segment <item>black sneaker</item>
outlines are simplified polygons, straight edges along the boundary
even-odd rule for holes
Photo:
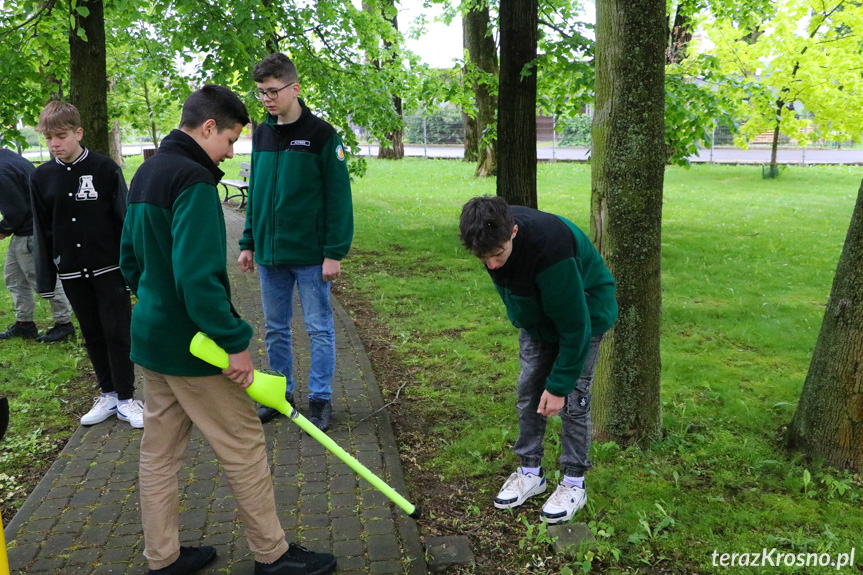
[[[332,404],[330,401],[317,399],[309,399],[309,406],[310,414],[309,419],[316,427],[322,431],[327,431],[329,428],[331,420],[332,408]]]
[[[75,334],[73,323],[69,322],[67,323],[57,323],[44,334],[36,338],[38,342],[49,343],[62,341]]]
[[[291,543],[287,552],[273,563],[267,563],[255,562],[254,575],[325,575],[335,570],[337,561],[334,555],[327,553],[319,553],[313,552],[295,543]]]
[[[216,559],[217,555],[216,550],[212,547],[207,546],[197,547],[184,547],[180,546],[180,555],[176,561],[169,566],[159,569],[152,569],[148,570],[148,575],[189,575],[203,568]]]
[[[266,423],[270,421],[282,413],[273,408],[261,405],[257,409],[257,414],[259,418],[262,423]],[[292,393],[290,394],[286,394],[286,400],[290,403],[292,407],[294,406],[293,395]]]
[[[5,331],[0,333],[0,340],[10,339],[16,337],[21,337],[27,339],[35,339],[38,335],[38,329],[33,321],[29,322],[17,322],[13,324]]]

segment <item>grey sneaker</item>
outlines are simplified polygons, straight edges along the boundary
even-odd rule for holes
[[[35,339],[38,335],[38,329],[33,321],[29,322],[17,322],[13,324],[5,331],[0,333],[0,340],[10,339],[16,337],[21,337],[27,339]]]
[[[327,431],[330,427],[332,411],[332,405],[331,401],[316,399],[310,399],[309,404],[310,414],[309,419],[316,427],[322,431]]]

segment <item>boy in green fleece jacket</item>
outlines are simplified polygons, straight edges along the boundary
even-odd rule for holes
[[[233,309],[227,271],[226,228],[216,185],[224,175],[216,165],[233,155],[233,146],[249,119],[244,103],[225,86],[208,85],[193,93],[183,105],[180,127],[164,138],[158,152],[140,167],[130,185],[128,209],[121,241],[120,269],[138,300],[132,315],[131,358],[144,369],[144,433],[141,441],[139,481],[145,548],[151,575],[187,575],[204,567],[217,557],[214,547],[181,547],[179,543],[179,504],[177,474],[181,466],[193,423],[209,442],[226,472],[255,562],[254,575],[325,574],[336,568],[335,556],[311,552],[295,544],[288,544],[277,516],[263,429],[245,389],[253,381],[253,366],[247,347],[254,331]],[[190,355],[189,342],[201,330],[229,353],[229,366],[224,372]]]
[[[514,450],[523,465],[507,479],[494,501],[495,508],[504,509],[518,507],[531,496],[544,492],[547,486],[542,468],[543,442],[548,418],[559,414],[562,419],[561,456],[564,478],[542,508],[541,519],[549,523],[567,522],[586,502],[584,476],[591,466],[588,457],[591,440],[590,391],[600,344],[605,332],[613,326],[617,318],[614,279],[588,237],[571,222],[562,217],[521,206],[509,206],[501,197],[475,197],[464,205],[460,219],[460,237],[463,245],[485,265],[515,327],[520,328],[519,347],[521,366],[517,394],[519,433]]]
[[[353,232],[353,217],[350,182],[341,139],[331,125],[312,114],[299,95],[300,85],[296,67],[286,55],[275,52],[258,63],[253,74],[257,87],[256,94],[269,114],[254,132],[245,231],[239,243],[241,251],[238,262],[243,271],[253,270],[256,261],[259,265],[263,312],[266,319],[266,342],[270,368],[285,374],[288,380],[287,399],[294,406],[294,389],[292,339],[293,292],[297,289],[311,346],[311,357],[308,381],[309,420],[323,431],[329,427],[332,410],[332,384],[336,360],[334,323],[330,297],[331,282],[341,277],[341,262],[350,248]],[[278,414],[276,410],[263,406],[258,411],[261,422],[267,422]]]

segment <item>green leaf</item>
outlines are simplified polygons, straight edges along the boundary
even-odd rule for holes
[[[85,18],[89,16],[90,15],[90,11],[88,7],[84,6],[79,6],[75,8],[75,10],[79,15]]]

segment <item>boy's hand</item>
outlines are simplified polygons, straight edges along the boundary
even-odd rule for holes
[[[254,368],[249,351],[246,350],[236,354],[229,354],[229,365],[228,369],[223,370],[223,373],[236,383],[240,384],[244,389],[250,386],[254,378],[253,374]]]
[[[322,271],[322,278],[324,282],[332,281],[341,277],[340,265],[340,261],[327,258],[325,258],[323,262]]]
[[[537,411],[537,413],[546,417],[552,417],[558,415],[563,408],[565,403],[565,397],[559,397],[552,394],[546,390],[542,394]]]
[[[242,250],[238,259],[238,263],[240,267],[243,272],[254,270],[254,252],[251,250]]]

